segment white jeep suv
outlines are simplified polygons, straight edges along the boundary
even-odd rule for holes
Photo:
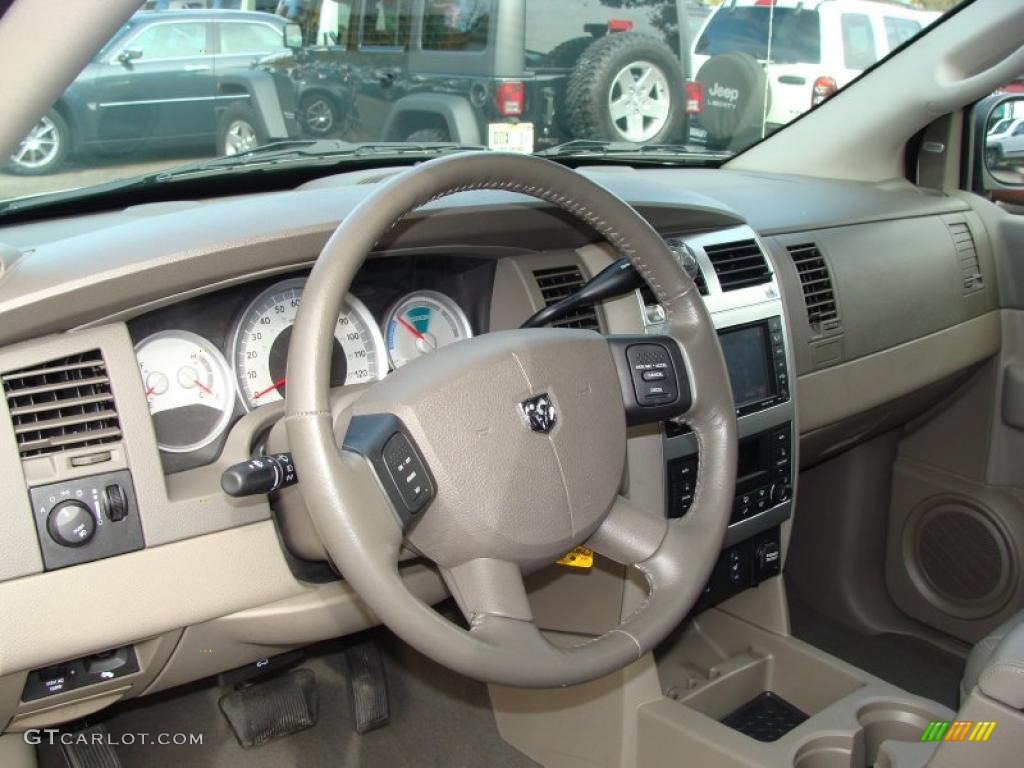
[[[897,47],[913,37],[938,17],[937,13],[912,10],[894,4],[854,0],[735,0],[723,3],[707,20],[693,43],[692,66],[702,99],[692,138],[705,139],[710,146],[725,148],[740,135],[770,133],[823,101]]]

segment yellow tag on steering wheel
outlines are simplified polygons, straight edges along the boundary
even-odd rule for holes
[[[577,547],[555,562],[558,564],[578,568],[591,568],[594,563],[594,552],[584,547]]]

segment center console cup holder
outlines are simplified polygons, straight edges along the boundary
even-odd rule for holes
[[[896,701],[880,701],[867,704],[858,710],[857,717],[860,728],[852,734],[832,734],[813,739],[802,746],[797,752],[794,763],[795,768],[888,768],[888,759],[880,749],[883,743],[888,740],[919,743],[922,735],[931,721],[948,719],[940,712],[934,712],[918,705]]]

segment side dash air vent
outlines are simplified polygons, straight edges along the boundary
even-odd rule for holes
[[[838,311],[828,266],[817,246],[812,243],[789,246],[788,250],[799,276],[804,297],[808,322],[813,330],[818,333],[836,330],[839,326]]]
[[[534,270],[533,274],[546,306],[549,306],[575,292],[585,283],[580,269],[575,266],[558,267]],[[598,319],[594,307],[584,307],[550,323],[555,327],[600,330]]]
[[[705,251],[716,273],[723,292],[762,284],[772,281],[772,274],[758,244],[753,239],[737,242],[705,246]]]
[[[984,287],[984,281],[973,236],[969,227],[965,222],[948,223],[949,232],[954,242],[962,279],[962,290],[964,295]]]
[[[121,438],[121,430],[105,364],[99,349],[6,373],[1,378],[21,457],[26,458],[56,453],[76,448],[113,442]]]

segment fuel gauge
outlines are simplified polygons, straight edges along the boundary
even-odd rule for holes
[[[461,307],[447,295],[435,291],[423,290],[408,295],[399,300],[388,312],[385,323],[385,342],[392,366],[397,369],[411,360],[431,352],[440,347],[473,336],[471,326]]]
[[[219,350],[207,339],[187,331],[169,330],[151,335],[136,345],[135,350],[159,448],[165,452],[182,453],[197,450],[213,442],[225,430],[234,408],[233,379],[228,365]]]

